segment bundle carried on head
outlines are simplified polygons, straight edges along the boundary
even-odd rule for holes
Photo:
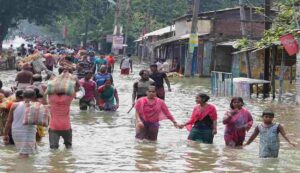
[[[47,69],[43,62],[42,61],[43,56],[39,53],[35,53],[35,54],[30,55],[26,57],[21,60],[20,59],[19,66],[22,67],[26,64],[32,64],[34,71],[38,73],[42,72],[42,71]]]
[[[11,96],[7,98],[3,96],[5,95],[0,94],[0,109],[5,109],[9,110],[12,105],[15,101],[16,100],[15,96]]]
[[[68,72],[63,72],[62,74],[57,76],[53,79],[48,81],[47,92],[48,95],[59,94],[73,95],[75,92],[76,77],[70,73]]]
[[[19,61],[22,63],[29,63],[42,58],[42,55],[39,53],[34,53],[36,54],[32,54],[26,57]]]

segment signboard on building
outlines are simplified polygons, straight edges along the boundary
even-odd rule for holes
[[[190,34],[189,43],[189,53],[193,53],[196,46],[197,48],[198,46],[198,35],[194,33],[192,34]]]
[[[106,42],[108,43],[112,43],[113,41],[113,35],[107,35],[106,38]]]
[[[280,37],[280,39],[281,43],[284,47],[289,56],[296,55],[294,54],[298,53],[298,44],[293,35],[291,34],[287,34]]]
[[[113,36],[113,43],[112,41],[113,45],[113,49],[119,50],[123,49],[123,43],[124,39],[123,36]]]

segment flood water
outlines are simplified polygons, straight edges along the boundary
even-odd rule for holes
[[[14,173],[19,172],[23,173],[38,172],[60,173],[75,172],[140,172],[144,171],[155,172],[270,172],[300,172],[300,127],[298,123],[300,119],[300,109],[290,101],[290,94],[285,95],[286,99],[282,105],[270,100],[255,99],[247,101],[245,107],[249,109],[255,119],[254,126],[261,122],[260,113],[266,108],[272,108],[276,113],[276,120],[284,125],[290,138],[299,144],[296,148],[292,147],[281,138],[280,154],[278,159],[258,159],[258,138],[249,146],[243,149],[232,149],[225,147],[223,137],[224,127],[222,120],[224,113],[229,107],[230,98],[211,98],[210,102],[216,105],[218,113],[218,133],[215,137],[213,145],[194,143],[186,141],[188,133],[185,129],[175,129],[170,121],[162,121],[157,143],[139,142],[135,140],[134,111],[127,113],[131,106],[131,96],[133,81],[137,79],[139,67],[135,67],[134,74],[127,77],[120,77],[118,71],[114,75],[114,80],[118,90],[120,99],[120,109],[116,112],[80,112],[78,106],[78,100],[74,101],[72,105],[71,119],[73,131],[73,149],[67,151],[61,141],[59,150],[54,151],[49,149],[48,135],[38,145],[38,153],[28,159],[18,159],[15,147],[5,147],[1,139],[0,146],[0,172]],[[208,78],[200,79],[201,78],[180,79],[176,78],[171,80],[173,92],[166,92],[166,102],[177,121],[181,124],[188,119],[195,104],[195,95],[200,92],[210,93]],[[0,79],[4,81],[5,86],[12,85],[16,71],[0,71]],[[246,138],[247,140],[254,128],[252,128]]]

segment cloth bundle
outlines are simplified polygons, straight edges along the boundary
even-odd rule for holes
[[[38,102],[33,102],[35,103],[30,103],[26,105],[25,112],[23,120],[23,125],[39,125],[47,127],[48,126],[49,118],[50,110],[49,112],[49,107]]]
[[[56,77],[48,82],[47,90],[47,94],[49,95],[56,94],[60,94],[73,95],[75,92],[75,85],[76,81],[75,78],[72,74],[68,73],[64,73]]]
[[[43,70],[47,70],[46,66],[45,65],[42,61],[41,59],[38,59],[34,61],[33,60],[32,64],[34,71],[38,73],[42,72]]]

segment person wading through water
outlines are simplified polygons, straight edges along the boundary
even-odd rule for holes
[[[169,119],[173,123],[176,128],[178,127],[177,123],[174,118],[169,111],[167,106],[164,101],[156,97],[156,90],[154,86],[149,86],[147,92],[147,96],[141,98],[137,101],[135,106],[136,110],[136,138],[142,140],[144,139],[152,141],[156,141],[157,139],[159,128],[159,121],[166,119]]]
[[[150,65],[151,72],[150,77],[153,81],[154,79],[156,89],[157,97],[163,100],[165,99],[165,95],[164,82],[164,80],[168,87],[168,91],[171,92],[171,88],[169,80],[166,74],[166,73],[158,71],[157,64],[154,64]]]

